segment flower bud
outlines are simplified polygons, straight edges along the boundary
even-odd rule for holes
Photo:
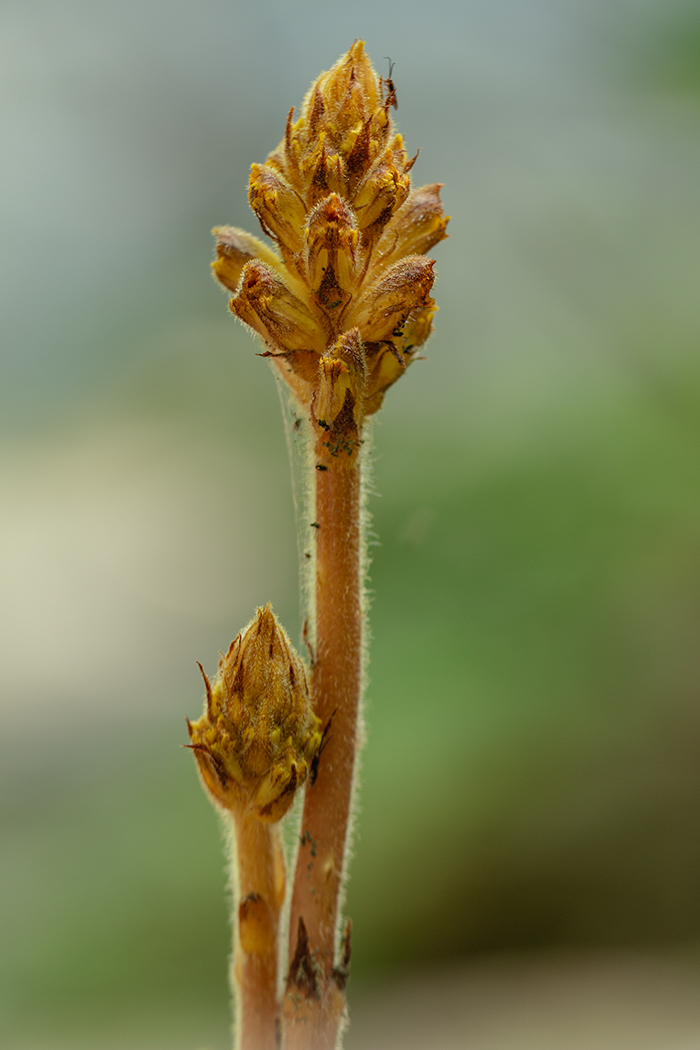
[[[275,268],[283,265],[279,256],[261,241],[245,231],[232,227],[218,227],[212,231],[216,237],[216,246],[217,258],[212,264],[213,273],[223,286],[236,293],[244,265],[254,259],[258,259]]]
[[[350,300],[355,283],[357,250],[359,237],[356,220],[352,209],[336,194],[331,194],[316,207],[309,217],[305,232],[307,280],[320,306],[331,316]]]
[[[302,246],[301,230],[306,218],[306,211],[303,203],[299,196],[280,173],[267,166],[252,164],[249,186],[249,200],[264,233],[276,240],[285,257],[292,256],[301,250]]]
[[[341,156],[328,145],[326,132],[320,132],[315,148],[304,158],[302,169],[304,177],[306,202],[308,207],[312,207],[330,193],[344,193],[344,169]]]
[[[328,72],[322,73],[305,101],[305,107],[312,108],[319,96],[322,101],[325,122],[332,125],[340,138],[374,113],[381,102],[376,74],[366,53],[362,41],[356,41],[350,49]]]
[[[368,375],[365,408],[366,415],[374,414],[381,406],[386,392],[389,388],[405,371],[410,360],[396,348],[393,341],[388,341],[367,345],[368,366]]]
[[[378,280],[365,293],[357,305],[348,315],[348,323],[359,326],[363,339],[367,342],[379,341],[403,334],[403,327],[413,311],[432,305],[429,293],[434,281],[434,261],[421,256],[411,256],[397,262],[382,273]]]
[[[363,231],[378,224],[380,232],[396,210],[405,202],[410,190],[410,176],[396,164],[392,151],[387,151],[384,157],[374,166],[360,186],[353,200],[353,205],[358,217],[358,223]]]
[[[240,812],[248,811],[264,822],[276,822],[289,809],[296,791],[305,781],[312,761],[322,743],[320,720],[313,713],[304,665],[269,606],[259,609],[254,619],[232,643],[227,654],[221,657],[217,674],[212,683],[202,669],[206,690],[206,706],[201,719],[188,725],[191,744],[203,782],[214,801],[223,808]]]
[[[438,309],[433,299],[429,296],[424,307],[414,311],[403,328],[403,335],[394,341],[404,355],[409,356],[424,344],[431,334],[433,318]]]
[[[349,465],[361,443],[361,436],[367,375],[364,347],[358,329],[355,328],[342,334],[338,339],[330,354],[323,355],[319,361],[319,375],[313,411],[317,427],[326,432],[321,445],[326,452],[325,458],[331,457],[343,465]],[[318,467],[325,468],[328,464],[320,463]]]
[[[360,424],[362,417],[362,405],[366,380],[366,370],[364,350],[358,329],[355,328],[340,335],[330,354],[324,355],[319,359],[319,384],[314,414],[320,426],[329,427],[337,423],[338,417],[349,399],[351,403],[351,412],[356,427]]]
[[[376,246],[376,254],[382,265],[387,266],[408,255],[424,255],[436,244],[448,236],[445,230],[449,217],[444,215],[439,195],[441,184],[437,183],[422,187],[412,192],[404,204],[392,217]]]
[[[308,308],[269,267],[256,260],[245,264],[237,294],[229,303],[231,311],[275,349],[285,352],[299,350],[323,350],[325,346],[325,332]]]

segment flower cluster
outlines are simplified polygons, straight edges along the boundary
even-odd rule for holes
[[[217,228],[217,258],[212,267],[219,281],[234,294],[229,309],[259,335],[300,402],[310,408],[316,423],[337,430],[344,441],[359,424],[380,407],[386,391],[399,377],[430,334],[435,305],[431,295],[434,262],[424,254],[448,235],[437,183],[411,191],[410,171],[417,157],[410,158],[388,112],[396,96],[375,73],[360,40],[327,72],[322,74],[308,92],[298,120],[290,110],[284,139],[263,165],[252,165],[248,198],[263,231],[274,243],[274,249],[244,231],[229,227]]]
[[[258,609],[256,616],[231,644],[228,653],[221,656],[217,677],[211,682],[202,669],[206,690],[206,705],[202,718],[188,726],[193,751],[205,786],[216,803],[228,810],[248,810],[265,822],[276,822],[289,809],[296,791],[306,780],[311,764],[321,745],[322,737],[319,720],[313,713],[304,665],[269,606]]]

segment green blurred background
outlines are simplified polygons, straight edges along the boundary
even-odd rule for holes
[[[4,0],[0,13],[2,388],[0,392],[1,571],[0,1042],[13,1050],[113,1047],[224,1050],[228,1026],[226,905],[218,827],[185,751],[184,716],[198,714],[202,694],[195,659],[209,668],[259,603],[269,601],[295,636],[299,625],[291,491],[275,383],[208,274],[213,224],[255,225],[245,197],[248,168],[278,144],[289,105],[299,103],[311,80],[361,35],[380,71],[394,59],[400,126],[410,151],[422,146],[414,180],[443,182],[452,238],[437,248],[440,315],[427,355],[390,394],[376,429],[371,677],[359,823],[347,905],[356,929],[352,997],[391,971],[511,952],[686,948],[700,942],[700,477],[700,19],[696,5],[666,0],[452,0],[337,3],[221,0]]]

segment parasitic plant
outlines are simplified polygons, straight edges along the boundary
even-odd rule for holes
[[[248,200],[272,246],[230,226],[216,229],[215,276],[231,292],[230,311],[258,335],[280,384],[295,474],[307,666],[300,658],[269,607],[260,610],[222,658],[213,683],[205,675],[206,707],[200,720],[187,726],[203,784],[232,827],[233,886],[236,894],[233,983],[237,1000],[236,1037],[239,1050],[332,1050],[340,1044],[346,1011],[345,992],[350,956],[350,922],[343,923],[342,909],[357,755],[362,735],[361,708],[366,642],[364,581],[367,567],[365,494],[370,422],[390,386],[407,370],[432,327],[434,263],[424,255],[446,235],[438,183],[411,190],[410,172],[413,164],[391,122],[397,95],[392,81],[378,78],[359,40],[308,92],[298,120],[289,112],[284,139],[263,165],[252,165]],[[286,875],[278,825],[300,788],[305,788],[295,869],[284,909]]]

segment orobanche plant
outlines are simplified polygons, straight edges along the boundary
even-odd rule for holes
[[[438,183],[411,190],[410,172],[414,164],[391,120],[397,94],[391,79],[378,78],[359,40],[308,92],[298,120],[290,110],[283,141],[264,164],[251,166],[249,202],[272,247],[241,229],[218,227],[214,275],[231,292],[230,311],[258,335],[281,386],[295,482],[301,566],[306,662],[298,654],[269,606],[260,609],[222,657],[213,682],[203,673],[207,699],[202,717],[187,726],[202,782],[230,828],[234,906],[233,992],[238,1050],[331,1050],[340,1045],[346,1014],[345,990],[350,962],[350,924],[342,915],[357,755],[362,736],[361,703],[366,652],[366,483],[369,421],[381,406],[387,390],[406,370],[430,334],[435,306],[431,295],[434,263],[424,255],[446,235]],[[302,788],[304,795],[289,887],[279,823]]]

